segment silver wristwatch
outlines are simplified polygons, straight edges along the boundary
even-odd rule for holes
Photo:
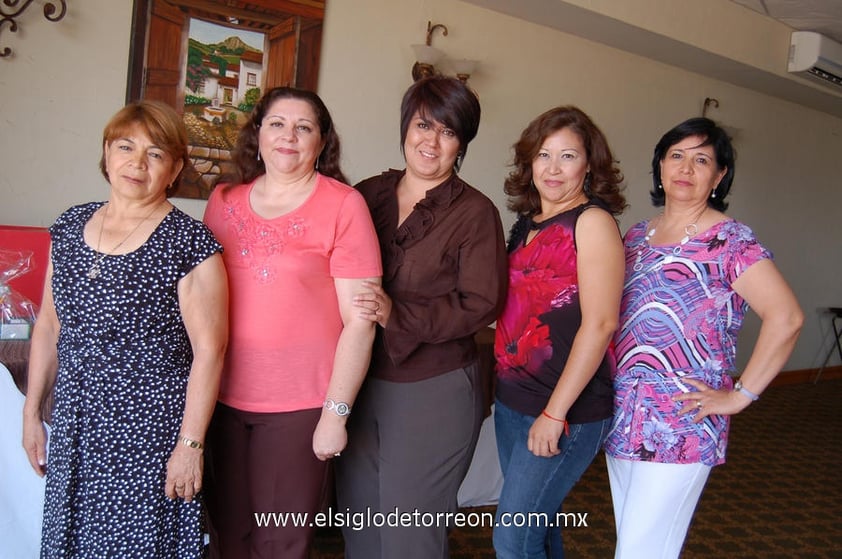
[[[351,411],[351,407],[347,403],[343,402],[336,402],[332,399],[326,399],[323,405],[324,408],[329,411],[332,411],[341,417],[348,416]]]
[[[753,401],[759,400],[759,395],[756,394],[743,387],[742,383],[739,379],[734,385],[734,390],[741,393]]]

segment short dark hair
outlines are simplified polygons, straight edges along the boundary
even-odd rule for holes
[[[158,101],[143,100],[128,104],[111,117],[103,131],[103,152],[100,162],[100,170],[106,180],[110,180],[107,171],[104,150],[105,146],[128,133],[133,126],[140,126],[154,143],[172,158],[174,163],[180,160],[183,162],[182,171],[190,166],[187,146],[188,140],[187,133],[182,119],[174,109],[165,103]],[[181,171],[172,183],[178,183]]]
[[[514,152],[513,169],[504,182],[504,191],[509,197],[508,208],[520,215],[534,215],[540,211],[541,205],[539,193],[533,182],[532,164],[547,137],[563,129],[568,128],[579,136],[585,148],[591,176],[586,182],[585,193],[589,200],[598,202],[607,210],[616,215],[621,214],[627,205],[620,186],[623,176],[616,164],[606,138],[602,132],[582,110],[574,106],[562,106],[548,110],[533,120],[523,131],[519,140],[513,145]]]
[[[248,120],[240,130],[233,158],[236,168],[234,177],[226,177],[225,182],[230,181],[234,185],[250,182],[265,172],[265,163],[257,158],[259,143],[259,132],[261,124],[268,110],[278,99],[292,99],[306,101],[312,107],[318,123],[324,147],[316,162],[318,172],[347,184],[347,179],[341,170],[340,159],[341,151],[340,140],[334,126],[332,118],[325,104],[317,94],[311,91],[290,87],[276,87],[265,93],[254,108]]]
[[[458,172],[467,150],[468,145],[476,136],[480,122],[481,110],[477,95],[465,84],[456,78],[437,75],[421,79],[415,83],[405,92],[401,105],[400,140],[401,153],[404,153],[404,145],[411,119],[416,112],[424,119],[437,121],[454,131],[459,141],[459,152],[454,165],[454,170]]]
[[[660,164],[665,158],[670,148],[686,138],[696,136],[704,138],[700,146],[712,145],[718,170],[727,169],[725,174],[713,191],[715,197],[708,197],[707,205],[719,211],[725,211],[729,204],[724,200],[730,192],[735,172],[735,162],[736,154],[729,137],[726,132],[713,121],[703,117],[696,117],[684,121],[665,133],[655,147],[652,163],[653,188],[650,192],[651,202],[656,206],[663,206],[665,202],[665,194],[660,173]]]

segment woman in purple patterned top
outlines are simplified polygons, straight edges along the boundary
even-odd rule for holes
[[[661,215],[632,227],[625,235],[626,271],[618,334],[614,338],[618,364],[615,379],[614,421],[605,444],[617,530],[616,559],[678,557],[696,505],[712,466],[724,463],[730,416],[749,406],[781,370],[793,349],[804,318],[794,295],[750,229],[723,214],[734,174],[734,153],[728,136],[713,122],[704,118],[693,118],[666,132],[656,147],[652,164],[654,185],[651,196],[654,205],[665,207]],[[734,380],[737,335],[749,304],[762,319],[762,327],[749,362],[736,384]]]

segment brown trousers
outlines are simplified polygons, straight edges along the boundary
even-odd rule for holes
[[[315,530],[310,525],[323,500],[328,472],[327,462],[317,460],[312,449],[312,437],[322,409],[314,409],[281,413],[252,413],[217,404],[208,432],[208,458],[205,469],[205,489],[211,537],[211,558],[234,559],[307,559]],[[294,514],[302,520],[302,513],[308,514],[303,526],[295,526]]]

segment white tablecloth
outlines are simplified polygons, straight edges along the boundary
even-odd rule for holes
[[[458,504],[463,507],[489,505],[498,503],[503,481],[497,450],[492,407],[492,414],[484,420],[477,445],[471,465],[458,493]]]
[[[24,397],[17,388],[8,369],[0,363],[0,559],[34,559],[39,556],[45,481],[36,474],[30,465],[21,445],[22,415]]]

